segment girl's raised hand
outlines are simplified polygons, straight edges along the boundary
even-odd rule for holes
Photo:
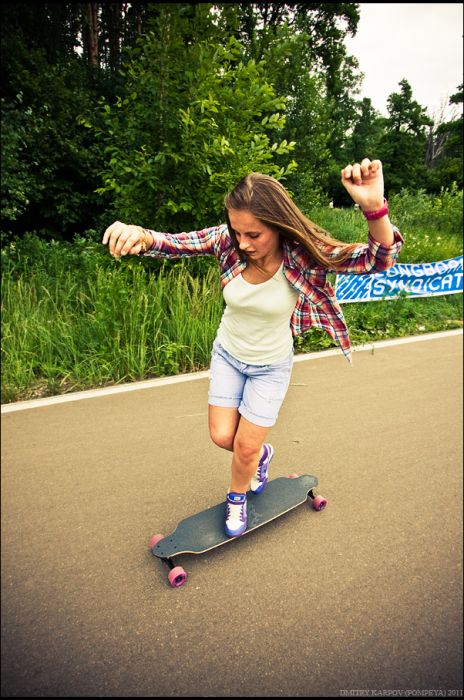
[[[384,203],[384,181],[383,177],[382,164],[380,160],[371,160],[364,158],[361,162],[347,165],[341,172],[341,181],[355,203],[358,204],[363,211],[374,211],[380,209]]]

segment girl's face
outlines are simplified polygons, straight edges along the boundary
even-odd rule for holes
[[[257,219],[248,210],[239,210],[229,209],[228,212],[230,223],[235,232],[240,250],[246,253],[253,260],[271,259],[275,257],[280,249],[280,237],[278,233]]]

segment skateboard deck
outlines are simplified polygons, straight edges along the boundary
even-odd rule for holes
[[[159,535],[152,538],[151,550],[153,555],[165,561],[172,570],[169,576],[170,584],[176,587],[182,585],[187,577],[181,566],[176,568],[170,559],[181,554],[200,554],[238,538],[226,536],[224,528],[226,504],[225,500],[219,504],[182,520],[171,534],[164,537]],[[297,477],[279,477],[268,482],[261,494],[247,493],[247,528],[241,537],[282,515],[305,502],[308,498],[315,499],[313,491],[318,483],[317,477],[309,475],[304,475]],[[316,510],[322,510],[326,503],[325,499],[320,498]]]

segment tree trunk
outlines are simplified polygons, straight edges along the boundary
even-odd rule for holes
[[[98,32],[98,3],[83,3],[83,28],[82,32],[83,42],[83,50],[89,64],[99,68]]]
[[[113,72],[119,66],[120,54],[120,43],[122,35],[122,15],[123,3],[108,3],[109,15],[109,25],[108,29],[109,35],[109,66]]]

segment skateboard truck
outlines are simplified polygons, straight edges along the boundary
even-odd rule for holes
[[[184,569],[180,566],[176,565],[170,557],[159,557],[162,561],[166,563],[170,570],[168,577],[171,586],[176,587],[182,586],[187,580],[188,576]],[[164,535],[158,534],[157,535],[153,535],[150,541],[150,548],[154,554],[154,550],[159,542],[164,539]]]

